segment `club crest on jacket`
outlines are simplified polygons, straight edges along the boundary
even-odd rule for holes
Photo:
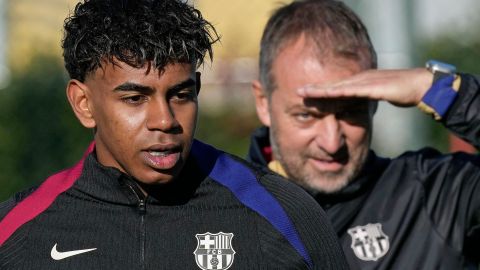
[[[382,257],[388,252],[389,248],[389,238],[382,230],[382,226],[379,222],[374,224],[368,224],[363,226],[359,226],[349,229],[348,232],[352,238],[352,242],[351,247],[357,257],[362,260],[367,261],[376,261]]]
[[[235,251],[233,249],[231,241],[234,235],[233,233],[225,233],[221,232],[214,234],[208,232],[203,234],[196,234],[197,242],[197,247],[194,252],[195,258],[197,264],[200,268],[205,270],[218,269],[223,270],[227,269],[232,266],[234,258]]]

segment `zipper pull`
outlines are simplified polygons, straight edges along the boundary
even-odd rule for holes
[[[125,181],[126,185],[132,192],[137,199],[138,201],[137,207],[141,215],[145,214],[146,212],[146,196],[134,181],[129,178],[126,178]]]
[[[145,201],[146,200],[142,199],[140,201],[139,199],[138,208],[139,210],[142,215],[146,213],[146,206]]]

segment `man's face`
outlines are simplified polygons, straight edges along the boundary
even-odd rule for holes
[[[289,178],[308,189],[325,193],[333,193],[344,187],[356,176],[363,165],[368,153],[371,133],[371,125],[375,104],[366,100],[354,99],[306,99],[296,95],[296,89],[305,85],[314,84],[321,85],[335,82],[348,77],[361,71],[361,65],[355,61],[339,57],[332,57],[320,63],[316,52],[304,44],[303,37],[287,46],[280,52],[273,64],[272,73],[276,86],[269,99],[265,96],[262,101],[257,100],[257,111],[261,120],[265,125],[270,127],[270,138],[274,159],[278,160],[285,170]],[[263,105],[268,108],[259,108]]]
[[[116,65],[109,63],[98,69],[92,74],[86,78],[84,85],[87,98],[86,103],[92,118],[90,124],[95,130],[96,154],[99,162],[104,165],[114,167],[145,184],[156,184],[169,182],[179,174],[188,156],[193,138],[197,117],[197,96],[195,71],[193,65],[176,63],[167,65],[164,70],[157,70],[148,65],[143,68],[134,68],[119,61]]]

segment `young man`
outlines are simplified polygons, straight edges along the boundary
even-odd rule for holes
[[[212,26],[202,18],[201,13],[181,0],[86,0],[77,5],[72,16],[66,19],[63,44],[65,65],[71,78],[67,87],[67,97],[76,116],[84,126],[94,130],[94,141],[83,159],[73,167],[50,177],[36,189],[20,193],[0,205],[0,265],[2,269],[229,269],[347,269],[346,261],[333,231],[320,207],[300,189],[268,173],[256,170],[240,160],[193,139],[197,118],[197,95],[200,88],[200,75],[196,72],[217,36]]]
[[[352,269],[459,269],[477,265],[480,258],[480,171],[478,157],[460,153],[444,155],[433,149],[410,152],[391,160],[376,156],[370,149],[372,122],[378,100],[386,100],[400,106],[409,106],[421,104],[447,127],[478,146],[480,95],[478,78],[463,74],[455,74],[451,67],[441,63],[430,62],[431,70],[437,70],[432,84],[433,74],[426,69],[395,71],[364,71],[376,67],[376,55],[365,28],[357,16],[339,0],[307,0],[296,1],[277,10],[267,24],[262,39],[260,57],[260,80],[252,83],[258,116],[265,126],[254,133],[249,154],[250,160],[282,174],[304,188],[324,207],[336,230]]]

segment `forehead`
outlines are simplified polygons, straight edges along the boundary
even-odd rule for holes
[[[310,98],[306,99],[297,95],[297,89],[308,85],[324,85],[334,83],[347,78],[365,69],[358,61],[338,56],[330,55],[326,54],[322,57],[316,49],[306,43],[304,39],[301,37],[287,45],[282,49],[273,63],[272,72],[276,87],[271,96],[273,106],[277,103],[279,107],[289,110],[298,108],[302,109],[306,108],[324,112],[336,112],[351,109],[367,109],[370,103],[368,100],[355,98],[349,99],[344,98],[328,99],[316,99]]]
[[[315,84],[319,85],[332,83],[344,79],[357,73],[364,69],[358,61],[340,56],[333,55],[332,53],[322,53],[302,36],[296,40],[285,44],[278,54],[272,65],[272,73],[276,87],[275,91],[279,89],[292,89],[292,93],[297,88],[310,84]]]
[[[167,82],[170,80],[181,79],[188,77],[195,73],[195,69],[193,65],[185,63],[175,63],[169,64],[160,69],[154,67],[151,62],[147,62],[143,67],[134,67],[120,61],[114,61],[113,63],[109,61],[104,61],[100,67],[86,77],[86,83],[91,82],[113,85],[125,82],[125,81],[150,83]]]

